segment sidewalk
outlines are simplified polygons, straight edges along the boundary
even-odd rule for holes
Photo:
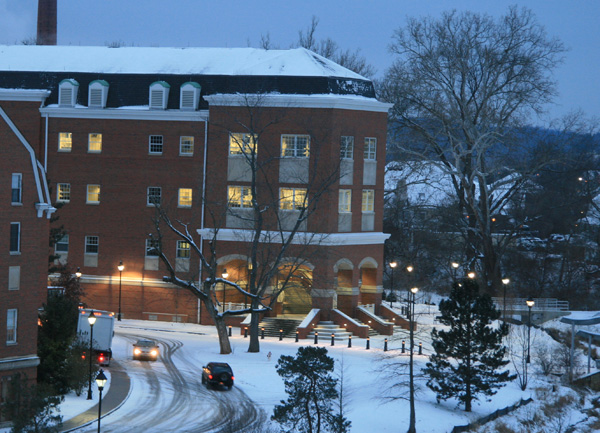
[[[112,359],[110,368],[111,378],[110,388],[106,394],[102,399],[102,418],[119,408],[128,397],[130,390],[130,379],[119,363]],[[98,403],[96,405],[84,412],[64,422],[60,431],[64,433],[73,431],[81,427],[97,421],[98,417]]]

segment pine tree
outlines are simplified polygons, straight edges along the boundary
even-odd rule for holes
[[[499,369],[507,365],[509,361],[504,359],[506,348],[502,343],[502,338],[508,334],[508,325],[502,324],[495,329],[491,323],[500,317],[500,313],[494,306],[491,298],[487,295],[479,295],[477,283],[469,278],[454,284],[449,299],[439,302],[441,315],[436,319],[441,323],[450,327],[448,331],[433,329],[432,334],[434,353],[430,357],[424,372],[430,376],[426,385],[436,393],[438,402],[443,399],[456,398],[465,405],[465,411],[470,412],[472,400],[480,394],[491,396],[506,382],[514,379],[507,370],[499,372]]]

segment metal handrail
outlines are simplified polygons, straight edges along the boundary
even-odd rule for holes
[[[569,301],[565,301],[554,298],[533,298],[535,303],[531,311],[569,311]],[[492,299],[494,303],[499,310],[503,310],[505,306],[509,310],[516,310],[520,311],[524,310],[528,310],[527,303],[526,305],[527,298],[506,298],[506,304],[504,304],[504,298],[500,297],[493,297]]]

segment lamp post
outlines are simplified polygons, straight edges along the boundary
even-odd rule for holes
[[[122,261],[119,262],[118,269],[120,274],[119,279],[119,296],[118,315],[118,321],[121,321],[121,299],[122,279],[122,271],[124,270],[124,266]]]
[[[409,364],[409,385],[410,417],[408,433],[416,433],[415,421],[416,415],[415,417],[414,381],[413,358],[414,334],[414,315],[416,298],[416,294],[419,290],[416,286],[410,289],[412,297],[411,305],[412,311],[409,318],[410,348],[409,357],[410,357]]]
[[[223,305],[222,310],[223,312],[225,308],[226,296],[226,285],[227,284],[223,283]],[[225,267],[221,275],[223,279],[227,279],[229,275]]]
[[[390,308],[394,307],[393,306],[393,301],[395,297],[394,290],[394,272],[396,267],[397,267],[397,261],[393,261],[389,263],[389,265],[391,269],[391,274],[390,295],[391,299],[390,304]]]
[[[410,321],[411,313],[410,300],[411,294],[409,289],[407,304],[407,317]],[[406,270],[409,274],[409,279],[410,281],[410,277],[414,268],[412,265],[410,265],[406,267]]]
[[[531,312],[532,308],[535,304],[535,301],[530,297],[526,302],[527,306],[529,310],[528,317],[528,339],[527,354],[526,363],[529,364],[530,362],[530,341],[531,321]]]
[[[456,273],[460,265],[458,262],[452,262],[451,264],[452,270],[453,282],[457,281],[456,280]]]
[[[101,408],[102,404],[102,392],[105,385],[107,381],[107,378],[104,373],[102,369],[101,368],[99,372],[97,375],[95,380],[98,387],[99,393],[99,399],[98,420],[98,433],[100,433]]]
[[[476,277],[476,273],[473,271],[471,271],[467,274],[468,278],[473,279]]]
[[[510,279],[508,278],[504,278],[502,279],[503,287],[503,320],[505,323],[506,319],[506,294],[507,286],[510,282]]]
[[[92,376],[92,353],[93,347],[92,349],[93,335],[93,327],[96,321],[93,309],[88,317],[88,321],[90,326],[90,343],[88,356],[89,360],[89,384],[88,391],[87,400],[92,400],[92,390],[91,386]]]
[[[75,275],[77,279],[80,279],[82,275],[81,270],[80,272],[80,267],[78,267],[76,272]]]

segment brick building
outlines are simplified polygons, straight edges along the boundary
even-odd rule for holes
[[[19,116],[14,122],[18,130],[29,131],[31,142],[47,170],[53,201],[64,204],[57,213],[68,234],[55,246],[61,262],[81,270],[87,305],[116,312],[120,304],[124,318],[205,322],[205,317],[195,296],[161,282],[165,271],[154,251],[155,202],[160,202],[172,218],[190,223],[204,249],[212,229],[218,229],[218,264],[242,287],[247,279],[249,230],[245,218],[251,174],[240,157],[240,149],[256,139],[264,189],[270,191],[277,203],[268,210],[266,230],[287,230],[304,197],[313,193],[314,179],[338,172],[315,211],[301,226],[302,240],[316,234],[320,243],[291,249],[305,256],[295,288],[279,295],[275,313],[302,313],[313,307],[326,311],[336,308],[352,316],[358,304],[381,304],[383,243],[388,236],[382,233],[383,181],[388,105],[377,102],[371,81],[307,50],[132,48],[33,46],[0,47],[0,89],[22,89],[49,95],[27,116]],[[190,252],[190,246],[166,231],[161,245],[183,278],[200,279],[198,262]],[[246,302],[239,293],[220,288],[220,301],[239,303]],[[122,260],[125,269],[120,273],[117,267]]]
[[[36,368],[39,363],[37,352],[37,313],[46,295],[48,255],[49,217],[55,210],[52,206],[40,150],[39,139],[42,122],[39,109],[49,95],[49,90],[0,89],[0,184],[6,186],[0,190],[0,225],[2,233],[0,237],[0,278],[2,282],[0,292],[0,403],[6,399],[10,377],[17,373],[25,374],[32,382],[37,377]],[[4,421],[0,413],[0,424]]]

